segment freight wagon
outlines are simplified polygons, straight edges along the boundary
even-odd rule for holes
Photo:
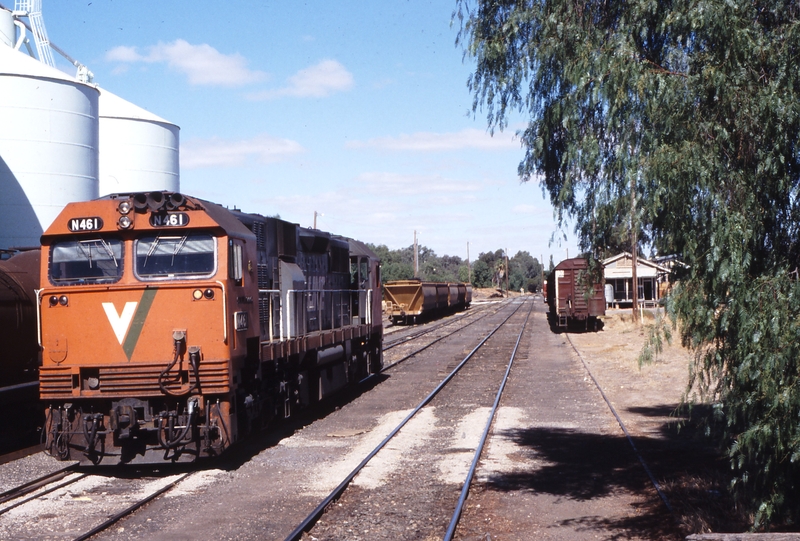
[[[408,280],[390,281],[384,284],[383,293],[391,319],[394,323],[416,323],[424,319],[437,317],[450,312],[463,310],[469,307],[472,299],[472,284],[454,283],[424,282],[418,279]]]
[[[39,351],[36,322],[36,290],[39,286],[39,274],[40,254],[38,250],[19,253],[6,260],[0,260],[0,341],[3,345],[3,350],[0,354],[0,387],[22,384],[36,381],[38,376],[39,360]]]
[[[575,321],[583,321],[588,329],[589,320],[594,320],[596,325],[596,317],[605,315],[605,305],[603,281],[589,286],[587,281],[588,263],[584,258],[565,259],[556,266],[547,281],[546,300],[549,306],[550,313],[558,327],[564,328]]]

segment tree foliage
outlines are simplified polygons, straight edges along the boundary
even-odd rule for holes
[[[467,265],[460,257],[447,255],[440,257],[431,249],[421,245],[418,250],[418,261],[420,278],[425,281],[442,282],[448,282],[467,281]],[[370,245],[369,246],[381,260],[382,273],[381,274],[383,282],[398,280],[405,280],[414,278],[414,250],[413,245],[399,250],[391,250],[385,245]]]
[[[457,256],[437,256],[434,251],[422,245],[419,249],[418,259],[420,270],[420,277],[423,281],[444,282],[469,282],[470,270],[466,261]],[[383,283],[389,281],[413,279],[414,275],[413,245],[399,250],[390,250],[387,246],[368,244],[381,260],[381,274]],[[511,270],[509,286],[512,290],[524,289],[531,292],[540,290],[542,281],[542,269],[537,259],[532,257],[527,251],[520,251],[508,261]],[[504,272],[505,253],[501,248],[493,252],[481,253],[471,267],[472,286],[484,288],[505,286],[500,279],[501,272]]]
[[[527,153],[518,168],[522,180],[538,179],[561,219],[574,218],[582,249],[597,253],[620,239],[633,223],[661,254],[678,254],[685,263],[666,306],[685,343],[697,352],[691,380],[716,401],[718,414],[727,428],[724,436],[735,475],[733,486],[742,503],[754,512],[754,529],[800,519],[800,394],[799,385],[800,287],[795,271],[800,257],[799,139],[800,131],[800,70],[796,69],[800,47],[799,4],[775,0],[582,0],[458,0],[454,15],[460,24],[459,41],[476,66],[468,82],[476,110],[485,110],[490,130],[506,128],[511,111],[522,111],[530,121],[520,134]]]

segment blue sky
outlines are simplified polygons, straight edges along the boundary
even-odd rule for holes
[[[311,226],[318,211],[317,228],[396,249],[411,245],[416,230],[419,242],[441,255],[455,255],[475,259],[480,252],[507,249],[511,255],[522,249],[547,262],[552,253],[555,262],[578,253],[573,231],[557,232],[552,209],[536,182],[521,184],[516,172],[523,153],[515,133],[522,125],[514,120],[504,133],[487,134],[485,112],[471,113],[472,98],[465,83],[474,65],[455,44],[457,28],[451,25],[454,0],[309,1],[250,1],[228,2],[124,0],[43,0],[43,18],[51,41],[93,71],[95,84],[181,127],[181,191],[226,205]],[[56,54],[58,66],[74,75],[74,70]],[[0,0],[6,7],[13,7],[13,0]]]

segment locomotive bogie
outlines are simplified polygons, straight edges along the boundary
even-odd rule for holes
[[[47,450],[60,459],[75,458],[88,463],[182,462],[219,454],[247,434],[329,397],[381,368],[382,325],[373,293],[379,280],[379,261],[363,244],[275,219],[246,214],[175,193],[154,192],[147,194],[119,194],[84,203],[70,203],[42,238],[42,283],[38,303],[43,364],[40,374],[40,397],[49,405],[45,429]]]

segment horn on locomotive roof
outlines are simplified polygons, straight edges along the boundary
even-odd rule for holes
[[[155,212],[160,211],[164,204],[164,196],[162,192],[158,191],[154,191],[147,194],[147,205],[151,211]]]
[[[147,209],[148,205],[148,199],[147,194],[143,193],[136,193],[133,197],[133,203],[134,207],[137,212],[143,212]]]
[[[167,202],[167,208],[171,210],[176,209],[180,207],[186,202],[185,198],[182,194],[178,193],[173,193],[168,196]]]

